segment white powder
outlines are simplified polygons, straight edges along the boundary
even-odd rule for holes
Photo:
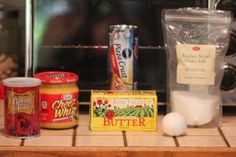
[[[183,115],[186,119],[188,125],[193,126],[198,126],[206,124],[212,121],[215,115],[218,114],[220,102],[219,97],[200,93],[193,92],[181,91],[176,90],[171,92],[171,103],[172,111],[177,112]]]

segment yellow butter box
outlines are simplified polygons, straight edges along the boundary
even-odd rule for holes
[[[143,91],[139,90],[135,91],[120,91],[98,90],[93,90],[91,94],[90,115],[90,129],[94,131],[156,131],[157,127],[157,96],[155,91],[151,90],[147,90]]]

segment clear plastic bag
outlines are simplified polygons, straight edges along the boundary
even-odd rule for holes
[[[178,9],[169,9],[163,10],[162,22],[164,31],[165,45],[167,51],[168,87],[168,105],[171,111],[178,112],[185,116],[188,126],[197,126],[201,127],[206,126],[219,126],[222,114],[220,85],[223,74],[223,69],[224,57],[228,48],[229,38],[229,34],[231,19],[231,13],[226,11],[211,11],[201,8],[182,8]]]

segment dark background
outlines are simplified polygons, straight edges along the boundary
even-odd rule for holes
[[[208,7],[208,0],[34,0],[33,9],[34,24],[33,25],[33,36],[34,40],[33,47],[33,65],[34,73],[51,70],[61,70],[74,72],[79,75],[79,80],[78,84],[81,92],[80,99],[81,102],[88,102],[89,98],[90,89],[108,89],[108,67],[107,62],[108,48],[108,26],[115,24],[128,24],[137,25],[139,29],[139,47],[138,82],[138,89],[153,89],[158,91],[159,103],[165,103],[166,99],[166,55],[164,50],[163,35],[161,25],[161,11],[168,8],[191,7]],[[24,50],[24,39],[25,27],[24,22],[25,0],[0,0],[1,3],[5,4],[6,8],[10,10],[16,9],[20,11],[19,23],[22,33],[21,39],[22,51],[20,55],[21,59],[21,64],[25,62],[23,54]],[[221,0],[216,9],[229,10],[236,16],[236,0]],[[227,55],[233,55],[236,51],[236,27],[234,23],[235,28],[233,27],[229,49]],[[20,70],[19,76],[24,76],[24,71]],[[19,66],[24,70],[24,65]]]
[[[199,0],[169,0],[167,1],[161,0],[76,0],[64,1],[56,0],[41,0],[35,2],[35,45],[36,49],[35,56],[35,73],[42,71],[55,70],[62,70],[74,72],[78,74],[80,78],[78,83],[83,95],[83,91],[85,92],[91,89],[108,89],[109,81],[107,60],[108,50],[106,46],[108,46],[108,26],[116,24],[129,24],[138,26],[139,34],[139,43],[138,80],[138,89],[153,89],[158,91],[159,97],[159,101],[165,102],[166,81],[166,63],[161,24],[161,11],[166,8],[193,7],[207,7],[207,4]],[[105,46],[105,48],[82,48],[78,46]]]

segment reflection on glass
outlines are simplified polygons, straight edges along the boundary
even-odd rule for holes
[[[34,38],[35,42],[34,46],[36,56],[34,66],[36,72],[52,70],[62,70],[74,72],[78,74],[80,78],[79,85],[81,89],[108,89],[108,83],[107,64],[108,26],[116,24],[126,24],[137,25],[139,29],[139,34],[140,44],[142,47],[139,51],[139,89],[154,89],[165,90],[166,79],[165,70],[165,55],[163,47],[163,43],[161,25],[161,10],[164,8],[170,8],[198,6],[206,5],[200,0],[193,1],[185,0],[166,1],[160,0],[153,0],[149,1],[139,0],[93,0],[89,1],[85,0],[41,0],[35,2],[35,22],[34,26],[35,34]]]

